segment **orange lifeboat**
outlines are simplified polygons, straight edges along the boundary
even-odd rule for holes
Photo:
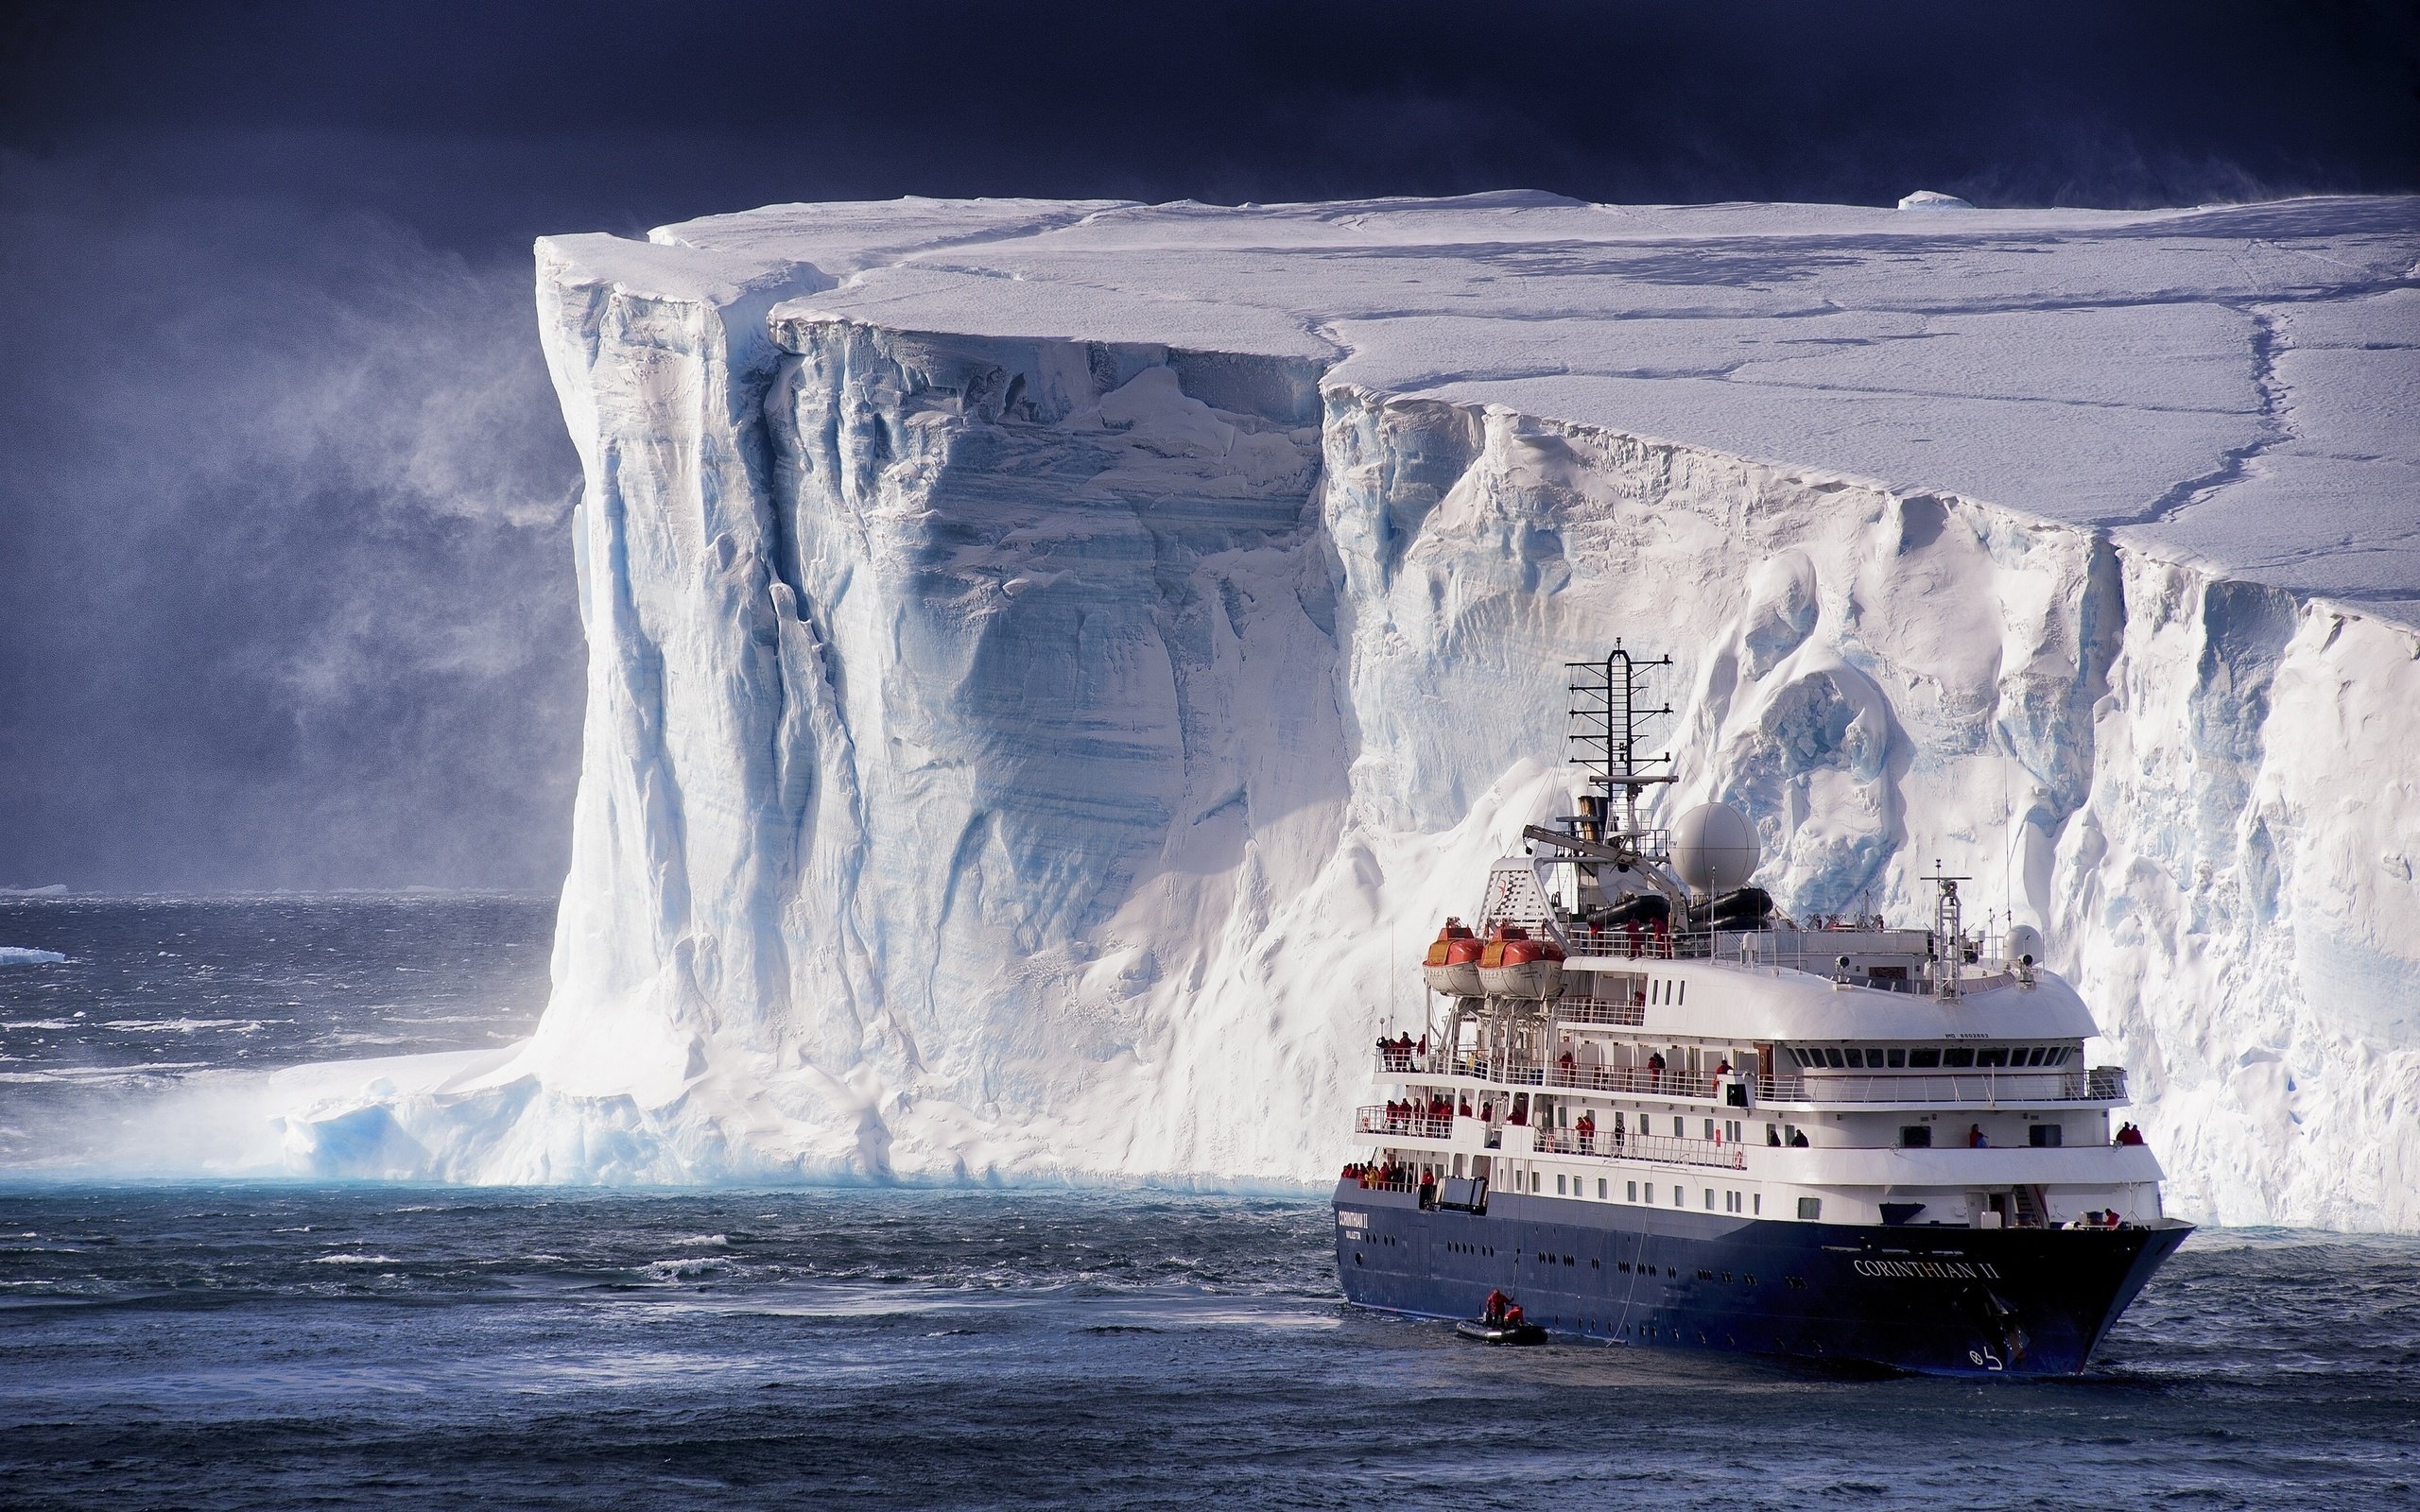
[[[1552,999],[1563,995],[1564,950],[1550,939],[1532,938],[1518,926],[1504,924],[1493,929],[1481,954],[1478,971],[1487,995],[1525,999]]]
[[[1436,940],[1429,946],[1423,967],[1427,985],[1438,992],[1460,997],[1476,997],[1482,994],[1478,965],[1483,944],[1457,918],[1449,918]]]

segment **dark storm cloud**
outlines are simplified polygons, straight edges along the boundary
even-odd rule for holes
[[[60,5],[19,9],[0,28],[0,275],[11,348],[0,396],[0,882],[120,885],[549,882],[561,868],[576,749],[579,655],[563,525],[574,468],[537,361],[527,289],[527,239],[549,230],[619,230],[782,199],[1012,194],[1262,200],[1533,186],[1602,200],[1783,198],[1883,203],[1923,186],[1995,203],[2155,204],[2297,192],[2420,188],[2420,56],[2408,9],[2366,4],[2241,5],[1696,5],[972,6]]]

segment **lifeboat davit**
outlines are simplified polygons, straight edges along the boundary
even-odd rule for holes
[[[1564,950],[1551,940],[1531,938],[1518,925],[1499,924],[1493,929],[1479,954],[1478,975],[1487,995],[1521,999],[1558,999],[1564,991]]]
[[[1483,944],[1457,919],[1449,918],[1425,956],[1424,971],[1428,987],[1439,992],[1457,997],[1478,997],[1483,992],[1478,965]]]

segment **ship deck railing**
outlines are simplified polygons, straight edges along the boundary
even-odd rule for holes
[[[2003,1103],[2079,1102],[2127,1102],[2127,1073],[2123,1067],[2104,1066],[2074,1071],[1991,1071],[1761,1077],[1755,1082],[1755,1098],[1758,1103],[1923,1105],[1989,1107]]]
[[[1590,1157],[1606,1160],[1639,1160],[1666,1164],[1738,1170],[1746,1168],[1746,1146],[1739,1143],[1651,1135],[1634,1131],[1599,1129],[1584,1135],[1572,1128],[1539,1126],[1532,1128],[1533,1154]],[[1357,1109],[1356,1132],[1372,1135],[1444,1140],[1451,1136],[1451,1122],[1424,1119],[1385,1118],[1382,1107]],[[1501,1150],[1496,1139],[1501,1129],[1491,1129],[1485,1150]]]
[[[1536,1153],[1588,1156],[1611,1160],[1627,1159],[1695,1166],[1745,1169],[1745,1148],[1735,1143],[1650,1135],[1621,1130],[1598,1130],[1585,1136],[1568,1127],[1536,1128],[1533,1133]]]
[[[1426,1053],[1381,1052],[1378,1069],[1388,1075],[1459,1077],[1513,1090],[1532,1088],[1711,1102],[1735,1107],[1751,1106],[1727,1094],[1753,1089],[1753,1104],[1907,1105],[1985,1108],[2011,1103],[2127,1102],[2128,1083],[2125,1068],[2107,1066],[2069,1071],[1999,1070],[1828,1074],[1747,1077],[1604,1064],[1545,1065],[1526,1060],[1491,1061],[1489,1057],[1434,1050]]]
[[[1940,991],[1936,964],[1908,977],[1874,976],[1853,971],[1843,974],[1838,957],[1858,931],[1799,926],[1779,922],[1768,928],[1686,930],[1662,934],[1618,926],[1595,928],[1579,922],[1555,925],[1571,956],[1639,960],[1701,960],[1759,968],[1782,968],[1831,980],[1838,985],[1910,995],[1932,995]],[[1968,994],[1996,990],[2022,980],[2014,970],[1995,964],[1968,961],[1959,972],[1959,991]]]
[[[1388,1134],[1428,1139],[1446,1139],[1451,1138],[1453,1120],[1390,1112],[1382,1104],[1357,1108],[1355,1129],[1357,1133]]]
[[[1564,1090],[1582,1090],[1702,1100],[1720,1100],[1722,1083],[1735,1078],[1638,1067],[1578,1064],[1572,1067],[1547,1066],[1527,1060],[1492,1061],[1489,1057],[1468,1054],[1454,1056],[1436,1050],[1426,1054],[1387,1051],[1378,1055],[1378,1070],[1389,1074],[1461,1077],[1512,1089],[1537,1087]]]
[[[1547,1071],[1542,1084],[1550,1088],[1705,1100],[1720,1098],[1720,1083],[1730,1079],[1667,1070],[1657,1071],[1651,1068],[1578,1064],[1570,1067],[1557,1066]]]

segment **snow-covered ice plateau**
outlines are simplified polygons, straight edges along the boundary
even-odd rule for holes
[[[1144,1179],[1233,1187],[1317,1182],[1337,1165],[1375,1030],[1418,1015],[1417,951],[1524,824],[1565,806],[1564,662],[1627,644],[1672,655],[1674,809],[1720,796],[1756,817],[1769,884],[1789,908],[1921,914],[1934,860],[1973,876],[1974,902],[2039,926],[2127,1064],[2179,1212],[2219,1221],[2420,1228],[2420,200],[2336,198],[2151,213],[1748,205],[1638,209],[1508,195],[1272,207],[934,200],[777,207],[657,230],[541,241],[538,293],[545,352],[586,470],[577,558],[590,663],[584,761],[546,1016],[527,1044],[457,1057],[302,1068],[279,1078],[285,1160],[302,1173],[528,1181]]]

